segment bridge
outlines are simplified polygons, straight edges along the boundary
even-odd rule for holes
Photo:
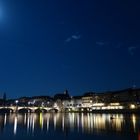
[[[40,106],[42,107],[34,106],[0,106],[0,111],[4,111],[3,110],[5,111],[12,112],[16,113],[22,111],[31,112],[29,113],[38,111],[43,112],[59,112],[60,110],[60,108],[56,107],[44,107]]]

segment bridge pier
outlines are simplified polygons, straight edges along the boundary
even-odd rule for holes
[[[35,109],[33,109],[32,108],[31,113],[35,113]]]
[[[16,106],[15,108],[14,106],[13,113],[18,113],[18,106]]]

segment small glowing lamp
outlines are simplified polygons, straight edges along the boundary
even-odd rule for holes
[[[131,109],[135,109],[137,107],[133,104],[131,104],[130,107]]]

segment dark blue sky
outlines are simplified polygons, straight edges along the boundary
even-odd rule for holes
[[[124,1],[120,0],[108,0],[104,1],[94,0],[0,0],[0,96],[2,96],[5,91],[9,98],[14,97],[40,95],[53,95],[58,92],[62,92],[67,88],[72,95],[80,95],[87,91],[95,91],[100,92],[110,90],[116,90],[130,87],[134,84],[138,87],[140,87],[140,21],[140,2],[136,2],[131,0]]]

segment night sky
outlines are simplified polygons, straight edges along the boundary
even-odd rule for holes
[[[0,0],[0,97],[2,97],[4,92],[6,92],[8,98],[13,98],[22,96],[45,95],[53,95],[56,93],[62,92],[66,89],[68,89],[71,95],[81,95],[85,92],[90,91],[101,92],[111,90],[119,90],[135,86],[140,88],[140,2],[136,2],[131,0],[124,1],[120,0],[42,0]]]

